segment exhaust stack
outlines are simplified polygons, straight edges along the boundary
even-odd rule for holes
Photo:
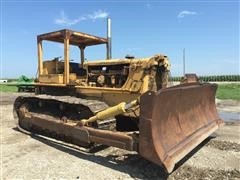
[[[111,36],[111,20],[108,16],[107,21],[107,41],[108,39],[107,48],[107,59],[111,59],[112,57],[112,46],[111,39],[112,41]]]

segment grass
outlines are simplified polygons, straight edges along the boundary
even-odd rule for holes
[[[18,88],[15,86],[9,86],[6,84],[0,84],[0,92],[17,92]]]
[[[217,92],[216,97],[219,99],[231,99],[240,100],[240,84],[235,84],[231,83],[233,84],[220,84],[219,83]]]
[[[231,99],[240,100],[240,84],[235,84],[232,83],[228,84],[219,84],[216,96],[219,99]],[[9,86],[5,84],[0,84],[0,92],[17,92],[17,87],[15,86]]]

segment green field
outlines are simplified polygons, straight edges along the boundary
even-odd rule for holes
[[[235,84],[232,83],[228,84],[219,84],[218,87],[217,93],[216,97],[219,99],[231,99],[240,100],[240,84]],[[0,84],[0,92],[17,92],[17,87],[15,86],[9,86],[5,84]]]
[[[11,86],[4,84],[0,84],[0,92],[17,92],[17,90],[18,90],[16,86]]]
[[[235,84],[231,83],[233,84],[219,84],[218,87],[217,93],[216,97],[219,99],[231,99],[240,100],[240,84]]]

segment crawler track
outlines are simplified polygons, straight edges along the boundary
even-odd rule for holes
[[[30,113],[36,122],[38,118],[47,119],[51,119],[60,123],[65,122],[71,123],[76,123],[82,119],[86,119],[92,116],[97,112],[102,110],[108,108],[107,104],[98,100],[88,100],[80,98],[69,96],[63,96],[41,95],[27,95],[25,96],[20,96],[15,100],[14,105],[14,113],[19,123],[19,129],[22,131],[40,134],[67,142],[74,143],[72,137],[67,137],[58,132],[53,129],[47,127],[43,128],[35,124],[31,124],[31,121],[27,121],[25,117],[27,117]],[[94,127],[100,129],[114,130],[116,122],[117,121],[113,118],[93,123],[88,126]],[[84,146],[87,144],[83,143],[82,145]]]

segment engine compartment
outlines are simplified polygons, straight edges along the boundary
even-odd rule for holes
[[[104,66],[106,65],[98,66],[89,66],[87,70],[88,70],[88,77],[87,81],[90,86],[103,87],[114,87],[119,88],[123,86],[126,81],[128,77],[129,69],[129,64],[121,64],[119,65],[112,65]]]

